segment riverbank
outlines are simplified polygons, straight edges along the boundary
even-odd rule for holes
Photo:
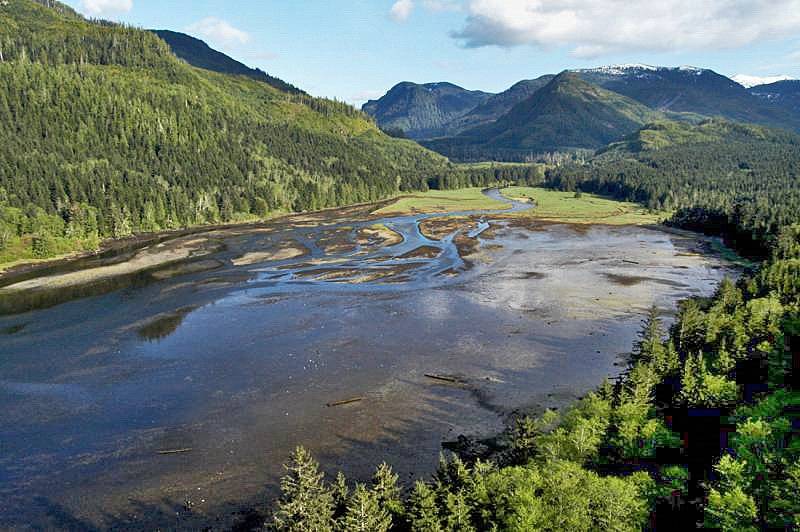
[[[118,257],[126,253],[133,253],[144,248],[191,235],[236,229],[256,229],[265,225],[285,222],[302,223],[324,223],[326,218],[337,218],[354,214],[361,216],[367,208],[372,216],[403,215],[456,212],[461,211],[501,210],[507,208],[507,203],[487,197],[480,187],[409,194],[377,202],[328,209],[307,213],[278,213],[273,217],[257,221],[195,227],[136,235],[120,239],[105,239],[96,250],[75,252],[44,259],[31,258],[0,264],[0,287],[25,280],[30,277],[84,268],[83,262]],[[600,223],[617,225],[659,223],[666,215],[648,213],[638,205],[621,202],[589,194],[576,198],[572,194],[535,187],[509,187],[502,192],[507,198],[536,202],[536,208],[526,213],[525,217],[539,220],[566,223]]]

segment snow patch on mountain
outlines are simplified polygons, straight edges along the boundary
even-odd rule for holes
[[[691,66],[669,67],[655,66],[644,64],[633,63],[631,64],[623,64],[603,66],[589,69],[576,69],[572,72],[583,73],[595,73],[613,76],[625,76],[637,73],[648,72],[682,71],[687,72],[692,72],[700,75],[706,70],[704,69]]]
[[[593,72],[611,75],[624,75],[636,70],[655,71],[659,68],[650,65],[640,64],[622,64],[618,65],[613,65],[603,66],[591,69],[576,70],[579,72]]]
[[[732,79],[747,89],[755,86],[773,83],[780,81],[792,80],[796,78],[786,75],[764,76],[757,76],[742,74],[737,74],[730,79]]]

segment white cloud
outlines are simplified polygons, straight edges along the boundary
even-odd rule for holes
[[[465,27],[452,35],[467,47],[532,45],[537,46],[568,46],[576,56],[593,57],[622,51],[677,51],[734,48],[762,40],[795,34],[800,30],[800,0],[641,0],[634,2],[627,0],[471,0],[467,8],[468,16]]]
[[[435,12],[458,11],[462,10],[462,6],[460,2],[455,0],[423,0],[423,5],[427,10]]]
[[[390,9],[390,14],[393,19],[399,22],[403,22],[407,20],[415,8],[414,0],[397,0]]]
[[[133,0],[81,0],[81,7],[83,12],[90,16],[95,17],[109,16],[129,12],[133,6]]]
[[[214,17],[206,17],[198,22],[187,27],[186,31],[200,36],[213,42],[224,45],[240,45],[248,43],[251,37],[248,33],[233,26],[229,23],[221,19]]]

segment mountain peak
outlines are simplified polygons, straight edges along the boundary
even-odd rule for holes
[[[421,84],[406,81],[393,86],[384,96],[377,100],[371,100],[365,103],[362,110],[373,117],[384,130],[401,130],[412,139],[430,138],[442,135],[447,124],[461,117],[490,98],[491,94],[479,91],[471,91],[448,82],[437,82]]]
[[[489,153],[491,158],[513,160],[524,160],[532,154],[559,151],[573,151],[579,149],[596,149],[635,131],[646,123],[662,117],[659,113],[633,100],[585,81],[578,73],[565,70],[527,98],[513,106],[508,112],[493,122],[470,129],[453,138],[432,141],[426,144],[435,150],[454,158],[464,160],[474,160],[476,154],[483,158]]]
[[[578,69],[572,70],[572,72],[579,73],[589,72],[600,73],[611,75],[624,75],[634,70],[655,71],[661,68],[649,65],[632,63],[634,64],[622,64],[601,66],[588,69]]]

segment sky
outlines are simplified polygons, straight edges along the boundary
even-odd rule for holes
[[[167,29],[189,33],[251,67],[258,67],[315,95],[336,98],[358,105],[380,96],[399,81],[427,82],[448,81],[469,89],[500,92],[520,80],[569,69],[614,64],[640,63],[664,66],[686,65],[710,68],[724,75],[787,76],[800,79],[800,0],[270,0],[66,0],[68,4],[88,16],[124,22],[141,28]]]

